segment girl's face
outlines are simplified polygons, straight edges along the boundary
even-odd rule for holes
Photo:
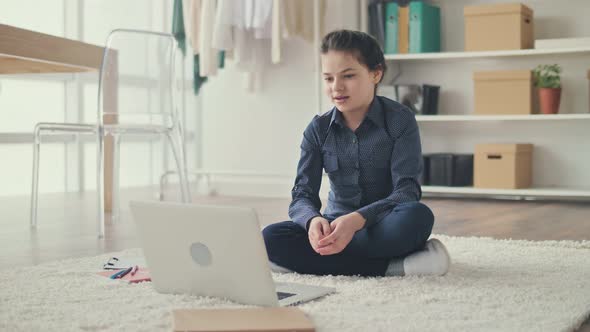
[[[380,81],[382,74],[381,70],[370,71],[366,66],[360,63],[350,52],[331,50],[321,56],[322,68],[324,79],[325,93],[339,110],[344,113],[361,112],[365,112],[373,99],[376,84]]]

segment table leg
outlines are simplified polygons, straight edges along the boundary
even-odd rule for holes
[[[115,53],[107,63],[110,68],[106,69],[113,75],[109,75],[108,84],[104,84],[103,91],[103,101],[104,109],[108,111],[109,114],[103,117],[103,124],[113,124],[118,122],[117,116],[113,113],[117,113],[118,101],[118,64],[115,51]],[[104,212],[112,212],[113,202],[113,163],[114,144],[112,135],[104,138]]]

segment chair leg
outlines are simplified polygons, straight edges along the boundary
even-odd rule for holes
[[[176,135],[178,139],[179,155],[180,163],[179,173],[181,185],[181,188],[184,192],[185,199],[185,203],[189,203],[193,201],[191,196],[188,175],[188,167],[186,149],[186,142],[185,138],[184,127],[182,123],[178,123]]]
[[[160,176],[159,187],[159,200],[162,201],[164,200],[165,193],[164,192],[166,187],[168,183],[168,176],[175,173],[176,172],[170,171],[166,171]]]
[[[103,153],[104,147],[104,143],[103,128],[99,128],[97,131],[97,136],[96,140],[97,148],[97,185],[97,203],[98,211],[97,215],[98,231],[98,238],[103,238],[105,233],[104,201],[103,191],[104,185],[104,157]]]
[[[39,164],[40,150],[40,128],[36,127],[34,132],[33,153],[33,158],[32,181],[31,197],[30,216],[30,228],[36,228],[37,224],[38,195]]]
[[[120,193],[119,180],[120,158],[120,135],[115,134],[113,137],[113,173],[112,196],[112,207],[111,220],[114,222],[119,220],[120,214]]]
[[[182,146],[182,139],[180,138],[178,133],[168,133],[167,137],[171,145],[173,153],[177,167],[180,179],[181,194],[182,198],[182,202],[187,203],[191,202],[191,198],[190,191],[188,184],[188,179],[186,174],[185,159]]]
[[[178,133],[181,157],[180,158],[182,163],[181,164],[183,168],[185,181],[184,189],[188,198],[188,202],[192,201],[190,190],[188,170],[188,166],[187,153],[186,154],[187,147],[186,138],[184,130],[184,125],[181,121],[178,126]]]

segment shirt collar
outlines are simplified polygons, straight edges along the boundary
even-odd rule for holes
[[[343,118],[342,113],[335,107],[334,106],[330,124],[331,125],[334,123],[338,124],[339,126],[343,127],[345,126],[345,122]]]
[[[364,119],[369,118],[373,123],[379,127],[384,128],[384,117],[381,102],[379,102],[378,98],[379,97],[375,96],[369,107],[369,110],[366,115]],[[343,127],[345,126],[345,122],[341,112],[335,107],[333,109],[333,113],[331,118],[330,125],[334,123],[338,124],[339,126]]]

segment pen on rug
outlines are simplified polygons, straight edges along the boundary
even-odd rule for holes
[[[122,278],[130,272],[131,272],[132,268],[132,267],[127,268],[129,269],[124,270],[121,274],[116,277],[119,279],[121,279]]]
[[[118,275],[119,275],[123,272],[125,271],[123,270],[118,270],[118,271],[111,275],[110,278],[110,279],[114,279],[118,277]]]
[[[113,279],[117,279],[121,278],[131,271],[132,268],[131,267],[124,270],[122,270],[114,274],[109,278]]]

